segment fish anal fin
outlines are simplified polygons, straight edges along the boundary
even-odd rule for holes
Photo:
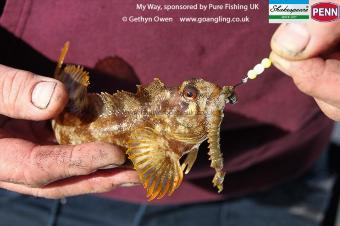
[[[135,168],[145,189],[147,190],[147,196],[149,201],[154,199],[163,197],[166,194],[171,195],[174,191],[181,184],[183,177],[183,172],[179,162],[180,156],[170,149],[168,141],[161,135],[151,128],[141,128],[134,131],[128,144],[128,148],[127,153]]]

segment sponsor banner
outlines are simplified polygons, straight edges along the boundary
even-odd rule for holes
[[[307,22],[311,19],[321,22],[330,22],[335,20],[340,19],[340,4],[329,2],[322,2],[316,3],[312,5],[309,4],[309,0],[269,0],[269,23],[300,22]]]
[[[305,22],[309,20],[310,18],[310,9],[309,0],[269,0],[269,23],[273,23],[294,22]]]

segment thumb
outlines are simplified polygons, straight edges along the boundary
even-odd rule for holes
[[[54,79],[36,75],[26,71],[14,69],[6,66],[0,65],[0,114],[19,119],[38,120],[44,120],[52,118],[62,111],[68,99],[66,91],[62,83]]]
[[[271,47],[273,51],[278,55],[284,58],[291,60],[299,60],[314,57],[330,49],[339,40],[340,34],[340,22],[323,23],[313,22],[301,24],[296,23],[282,24],[276,31],[273,36],[271,40]]]

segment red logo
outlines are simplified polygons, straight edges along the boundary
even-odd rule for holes
[[[317,3],[311,6],[311,15],[312,19],[322,22],[327,22],[335,20],[339,18],[339,9],[338,5],[334,3],[329,3],[323,2],[321,3]]]

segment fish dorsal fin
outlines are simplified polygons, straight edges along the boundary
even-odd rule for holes
[[[64,44],[64,45],[62,49],[58,60],[57,65],[55,69],[54,76],[57,80],[60,74],[63,64],[64,61],[66,57],[70,44],[69,40],[68,42],[67,40]]]
[[[155,198],[160,199],[166,194],[170,196],[181,183],[183,178],[183,172],[179,162],[180,156],[170,149],[168,141],[154,130],[151,128],[147,127],[145,128],[139,128],[132,133],[131,138],[128,143],[128,148],[127,153],[129,158],[132,162],[142,182],[144,187],[147,191],[147,194],[149,201]]]
[[[123,91],[117,91],[117,92],[111,95],[111,94],[104,92],[97,94],[101,99],[103,106],[102,112],[103,116],[110,116],[119,114],[122,116],[130,114],[135,114],[140,113],[141,108],[142,106],[141,102],[137,99],[135,95],[129,92]]]
[[[166,88],[164,84],[160,79],[156,78],[155,78],[153,82],[146,86],[137,86],[138,90],[137,91],[137,95],[141,95],[150,97],[152,98],[156,96],[160,93]]]
[[[57,64],[54,74],[54,77],[63,83],[66,87],[67,91],[69,95],[69,101],[66,107],[69,111],[76,114],[81,115],[86,109],[88,105],[87,88],[89,84],[89,75],[87,71],[85,71],[83,67],[78,65],[67,65],[63,69],[63,64],[69,48],[70,44],[68,40],[64,45],[61,51]]]
[[[100,98],[103,104],[101,105],[103,106],[102,113],[103,116],[111,116],[115,114],[120,108],[121,103],[120,103],[119,99],[112,97],[114,96],[106,92],[102,92],[99,94],[97,94]]]
[[[88,104],[87,92],[87,88],[89,84],[89,72],[85,71],[83,67],[78,65],[67,65],[62,71],[56,78],[62,82],[65,85],[69,95],[69,100],[68,107],[71,112],[76,113],[82,113],[86,108]]]
[[[112,94],[110,94],[106,92],[102,92],[99,94],[97,94],[100,98],[103,106],[101,112],[102,116],[109,116],[109,117],[114,115],[118,116],[119,115],[123,117],[133,114],[135,114],[140,113],[142,105],[142,104],[135,95],[129,92],[123,91],[117,91],[116,93]]]
[[[90,83],[89,80],[89,73],[86,71],[85,71],[83,67],[78,65],[67,65],[64,69],[64,73],[69,74],[74,82],[76,82],[80,85],[86,88]]]

